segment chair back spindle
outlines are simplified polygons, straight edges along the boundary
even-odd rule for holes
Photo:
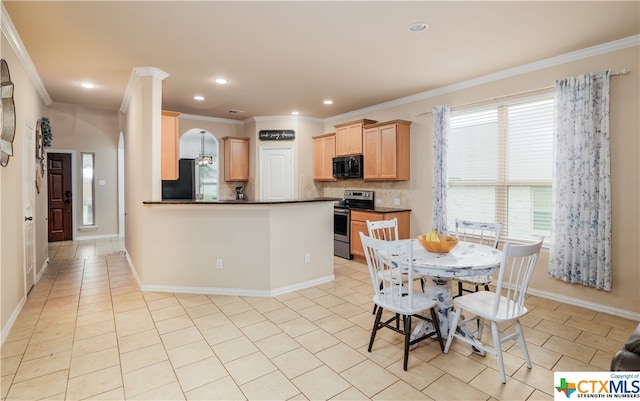
[[[501,264],[495,292],[496,300],[493,305],[493,314],[497,315],[499,310],[502,309],[506,312],[506,316],[515,316],[521,314],[524,309],[525,298],[527,291],[536,263],[542,243],[542,241],[528,245],[514,245],[506,242],[503,252],[503,260]],[[500,301],[503,289],[505,293],[501,303]]]
[[[389,241],[393,241],[399,239],[397,218],[387,220],[375,221],[374,222],[367,220],[366,222],[368,230],[369,236],[377,239]]]
[[[414,273],[412,268],[402,268],[402,263],[406,266],[408,262],[413,260],[412,240],[405,240],[389,241],[370,237],[361,232],[360,235],[372,282],[374,288],[375,296],[394,308],[402,309],[407,308],[414,308],[412,303],[414,290],[412,285],[402,285],[402,273],[406,274],[406,281],[412,283]]]
[[[471,241],[496,248],[497,248],[499,243],[502,225],[502,223],[489,223],[460,220],[456,219],[456,234],[461,241]]]

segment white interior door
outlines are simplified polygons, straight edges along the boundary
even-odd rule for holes
[[[34,285],[36,272],[35,265],[35,233],[34,226],[35,204],[35,176],[36,172],[35,141],[35,130],[26,123],[23,128],[24,135],[23,162],[23,211],[24,221],[23,230],[24,236],[23,240],[24,264],[24,283],[25,281],[24,294],[26,295]]]
[[[266,201],[275,201],[292,200],[294,191],[293,184],[293,148],[288,147],[284,148],[261,148],[261,172],[260,176],[261,190],[261,200]]]

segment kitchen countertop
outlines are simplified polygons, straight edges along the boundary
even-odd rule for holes
[[[148,201],[143,201],[143,204],[150,205],[171,205],[169,204],[180,205],[187,204],[192,205],[196,204],[209,205],[258,205],[283,204],[317,202],[330,201],[339,201],[339,198],[323,197],[316,198],[304,199],[297,200],[275,201],[240,200],[225,200],[213,201],[185,200],[180,199],[176,200]]]
[[[403,208],[397,207],[399,208],[391,207],[375,207],[375,209],[373,210],[361,210],[366,212],[385,213],[394,213],[411,211],[411,209],[407,208]],[[357,210],[359,209],[354,209]]]

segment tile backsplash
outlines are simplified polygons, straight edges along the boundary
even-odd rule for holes
[[[342,198],[344,194],[344,189],[367,190],[375,191],[376,206],[381,207],[411,207],[410,198],[410,181],[386,182],[375,182],[359,180],[341,180],[333,182],[319,182],[314,185],[319,188],[318,192],[320,196]],[[400,204],[394,204],[394,199],[398,199]]]

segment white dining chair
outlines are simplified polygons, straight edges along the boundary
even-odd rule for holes
[[[517,340],[523,352],[527,368],[532,367],[523,332],[519,319],[529,312],[524,304],[529,282],[533,273],[543,240],[542,239],[534,244],[522,245],[505,244],[495,292],[485,291],[480,291],[458,297],[453,300],[455,309],[455,313],[452,320],[444,352],[448,353],[454,337],[463,341],[483,351],[496,355],[500,376],[502,383],[506,383],[506,379],[502,351],[502,344],[507,341]],[[493,347],[482,342],[482,333],[485,321],[489,321],[492,335]],[[515,331],[509,334],[499,331],[498,323],[512,323]],[[480,322],[475,335],[467,323],[475,322],[478,318]],[[464,325],[468,329],[459,331]],[[461,320],[464,312],[465,318]],[[472,333],[470,338],[467,333]]]
[[[435,308],[437,300],[420,291],[415,291],[412,285],[407,286],[398,281],[396,273],[398,269],[406,270],[408,280],[412,283],[413,275],[413,244],[411,240],[386,241],[370,237],[361,232],[360,235],[374,290],[373,302],[378,306],[369,344],[367,351],[371,352],[377,332],[384,327],[404,335],[404,353],[403,368],[406,372],[408,365],[409,347],[435,335],[442,351],[444,346],[437,315]],[[431,323],[433,331],[426,332],[416,338],[411,339],[413,317]],[[394,315],[389,318],[381,319],[385,310],[390,312]],[[430,311],[431,318],[420,315]]]
[[[484,245],[490,246],[497,249],[499,243],[502,227],[502,223],[493,223],[477,222],[465,220],[460,220],[456,219],[456,223],[455,227],[456,235],[461,241],[470,241]],[[457,296],[461,296],[466,292],[477,292],[482,287],[489,292],[489,284],[494,280],[490,274],[483,276],[474,276],[458,278],[458,292]],[[465,283],[474,287],[474,291],[464,288]]]
[[[399,231],[397,218],[387,220],[373,221],[366,220],[366,223],[368,231],[368,235],[373,238],[389,241],[399,240]],[[422,289],[424,293],[424,282],[423,280],[425,276],[417,273],[415,273],[413,277],[413,281],[419,281]],[[403,275],[397,270],[398,275],[397,279],[407,282],[406,274]],[[377,305],[374,305],[373,314],[375,314],[377,309]]]

